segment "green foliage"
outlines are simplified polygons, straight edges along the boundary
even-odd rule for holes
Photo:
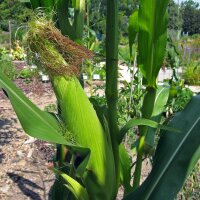
[[[0,49],[0,71],[3,73],[12,80],[14,80],[16,77],[17,76],[17,72],[15,66],[13,64],[9,54],[9,51],[4,48],[2,49]]]
[[[182,189],[179,195],[178,194],[178,198],[180,198],[184,200],[189,199],[199,199],[200,195],[200,184],[199,186],[200,178],[200,163],[198,162],[190,175],[187,179],[187,180]]]
[[[169,34],[168,39],[166,53],[165,63],[165,67],[171,68],[172,70],[178,68],[180,64],[180,60],[179,56],[180,54],[176,43],[173,41],[171,36]]]
[[[28,39],[29,47],[49,74],[58,103],[58,114],[54,115],[42,111],[26,98],[4,74],[0,71],[0,87],[6,91],[21,124],[25,131],[30,135],[50,142],[54,142],[58,144],[56,159],[52,170],[56,173],[56,180],[52,190],[54,200],[77,199],[115,200],[119,186],[123,185],[125,189],[125,199],[148,200],[173,199],[181,187],[185,179],[192,170],[200,155],[199,147],[200,141],[200,123],[199,96],[194,97],[183,111],[176,115],[169,123],[167,127],[160,124],[160,119],[170,92],[168,88],[158,88],[156,80],[164,58],[167,36],[167,8],[168,0],[141,0],[138,15],[138,26],[129,26],[130,39],[129,43],[131,48],[137,32],[138,35],[138,68],[142,71],[134,76],[138,78],[135,83],[135,92],[132,98],[132,82],[128,89],[124,91],[126,104],[124,107],[127,123],[122,125],[120,131],[118,124],[119,118],[118,111],[124,110],[118,101],[118,56],[126,57],[124,52],[118,52],[119,40],[119,18],[118,8],[126,1],[109,0],[107,4],[106,29],[106,102],[104,97],[100,99],[91,98],[90,102],[78,80],[79,68],[83,60],[91,57],[92,53],[64,36],[53,26],[53,22],[46,22],[46,18],[38,18],[30,23]],[[76,35],[69,35],[80,42],[83,28],[83,1],[74,1],[67,5],[68,1],[58,0],[56,7],[58,13],[56,26],[60,27],[63,34],[76,32]],[[153,167],[152,171],[144,183],[140,185],[141,172],[143,159],[147,156],[145,146],[149,141],[147,125],[155,129],[150,129],[154,138],[159,129],[164,129],[158,137],[160,138],[153,161]],[[132,163],[126,150],[121,143],[128,131],[135,126],[139,126],[139,136],[137,140],[137,157],[134,175],[133,186],[130,184]],[[39,1],[31,1],[35,7],[42,6],[52,7],[52,0],[43,2]],[[74,14],[74,21],[70,24],[73,17],[69,16],[69,11],[72,6]],[[92,49],[92,42],[88,40],[86,45]],[[140,80],[141,72],[144,78],[143,86]],[[133,117],[141,115],[140,118],[130,118],[133,110]],[[88,36],[93,34],[87,29]],[[150,145],[155,149],[154,142]],[[139,108],[132,104],[139,104]],[[131,93],[127,94],[130,89]]]
[[[175,94],[174,91],[173,92],[174,94],[173,98],[169,99],[167,110],[167,112],[166,110],[168,117],[171,114],[178,112],[184,109],[184,108],[191,99],[193,95],[193,93],[190,89],[186,88],[182,88],[178,86],[171,86],[171,88],[170,90],[175,90]]]
[[[181,11],[178,4],[173,1],[175,0],[170,0],[168,7],[169,18],[169,22],[168,27],[170,30],[175,30],[177,31],[182,29],[183,20],[182,17]]]
[[[54,104],[48,104],[50,105],[46,105],[44,109],[44,111],[52,113],[56,113],[57,111],[57,106]]]
[[[4,47],[8,47],[9,39],[9,34],[10,33],[6,32],[0,30],[0,48]]]
[[[15,60],[24,60],[25,58],[25,52],[24,48],[20,46],[19,41],[15,41],[14,44],[14,46],[12,50],[11,51],[12,55],[12,59]]]
[[[32,10],[31,10],[27,8],[18,0],[1,0],[0,3],[0,29],[5,30],[3,31],[8,31],[8,21],[11,20],[12,22],[12,24],[18,24],[18,25],[22,23],[27,22],[28,18],[32,15]]]
[[[20,71],[18,76],[23,79],[30,80],[32,77],[34,73],[33,74],[33,70],[32,72],[29,68],[25,68]]]
[[[200,83],[200,63],[194,62],[194,61],[192,62],[188,65],[183,68],[184,72],[183,71],[182,77],[185,81],[186,84],[191,85],[199,85]]]
[[[183,2],[182,2],[181,6],[183,18],[183,29],[184,33],[189,33],[189,35],[200,33],[200,22],[199,24],[200,12],[199,3],[196,2],[192,0],[188,0]]]
[[[200,100],[200,96],[195,96],[190,102],[182,112],[176,115],[173,119],[169,124],[170,126],[178,128],[182,132],[176,134],[169,131],[163,131],[155,154],[153,165],[153,168],[150,174],[146,180],[139,189],[134,192],[125,199],[132,199],[142,200],[146,199],[151,200],[163,199],[164,200],[174,199],[178,191],[181,187],[187,176],[191,171],[194,167],[200,155],[199,146],[200,139],[199,134],[200,132],[198,131],[200,126],[199,115],[200,115],[199,111],[193,112],[199,104]]]
[[[165,52],[166,42],[167,14],[166,9],[168,4],[168,0],[164,1],[159,1],[149,0],[148,3],[142,0],[141,5],[139,11],[139,24],[138,47],[139,54],[138,59],[138,64],[141,71],[143,75],[146,80],[146,84],[151,87],[156,87],[156,79],[159,71],[163,62]],[[155,30],[156,26],[160,28]]]

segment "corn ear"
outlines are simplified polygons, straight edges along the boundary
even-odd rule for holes
[[[61,108],[61,115],[68,132],[72,133],[75,143],[80,146],[89,148],[91,152],[89,160],[87,165],[86,170],[83,174],[84,184],[88,189],[89,196],[93,199],[110,199],[113,194],[113,190],[115,181],[115,174],[114,161],[111,148],[108,144],[109,142],[100,122],[93,108],[81,86],[79,82],[75,77],[71,78],[60,76],[55,76],[52,80],[53,85],[59,104]]]
[[[36,59],[46,70],[50,75],[54,91],[56,95],[60,109],[60,112],[64,126],[64,136],[74,145],[84,149],[89,149],[90,153],[86,155],[88,159],[84,159],[84,163],[81,163],[79,167],[77,168],[78,174],[76,174],[82,181],[86,189],[90,199],[99,200],[108,200],[113,199],[116,187],[115,167],[112,148],[108,136],[104,131],[95,111],[77,78],[80,74],[79,67],[83,60],[93,56],[92,52],[77,44],[65,37],[54,27],[52,22],[47,20],[44,18],[37,18],[33,21],[29,23],[29,29],[27,39],[31,51],[36,54]]]

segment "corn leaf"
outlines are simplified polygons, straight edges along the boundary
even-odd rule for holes
[[[169,94],[169,87],[164,86],[159,86],[156,92],[156,96],[153,111],[151,119],[152,120],[158,123],[160,123],[162,114],[164,110],[166,104],[168,100]],[[145,140],[145,143],[148,147],[153,148],[155,139],[155,132],[156,130],[152,128],[148,128]]]
[[[67,142],[64,137],[62,131],[61,127],[57,122],[55,118],[50,114],[46,112],[42,111],[33,104],[15,85],[1,72],[0,73],[0,85],[6,92],[18,117],[21,124],[26,133],[33,137],[43,140],[55,143],[66,144],[67,144]]]
[[[123,144],[120,144],[119,148],[120,164],[120,181],[122,185],[123,185],[125,190],[124,193],[125,195],[132,190],[130,183],[131,177],[131,159],[128,154]]]
[[[174,132],[180,132],[180,131],[172,127],[165,126],[158,123],[154,121],[147,119],[142,118],[138,119],[132,119],[128,121],[124,127],[123,126],[119,133],[119,142],[121,143],[122,140],[127,132],[132,128],[136,126],[147,126],[157,129],[157,128],[159,129],[168,130]]]
[[[61,177],[68,183],[64,185],[73,193],[77,200],[89,200],[89,198],[88,194],[86,190],[82,185],[72,178],[66,174],[63,173],[62,172]]]
[[[88,160],[88,156],[90,155],[90,150],[87,148],[83,148],[83,147],[72,144],[68,141],[64,135],[63,131],[60,124],[57,121],[55,117],[54,117],[50,114],[41,110],[28,99],[1,71],[0,74],[0,88],[4,89],[6,92],[12,105],[15,112],[22,126],[22,127],[27,134],[38,139],[44,140],[48,142],[62,144],[64,144],[68,146],[72,152],[77,152],[81,155],[82,155],[84,159]]]
[[[130,16],[129,20],[128,33],[129,37],[129,41],[130,55],[132,58],[132,47],[135,41],[136,36],[139,30],[138,17],[138,10],[137,10]]]
[[[31,2],[32,8],[35,9],[43,7],[44,8],[50,8],[52,11],[54,4],[54,0],[41,0],[43,1],[37,0],[31,0],[28,2]]]
[[[152,87],[156,87],[156,82],[157,76],[162,64],[165,53],[166,42],[167,38],[167,15],[166,11],[169,0],[140,0],[139,17],[139,28],[138,45],[138,49],[139,53],[138,60],[139,67],[146,81],[148,86]]]
[[[153,168],[150,174],[144,183],[135,191],[129,194],[125,199],[126,200],[167,200],[173,200],[176,196],[178,192],[181,188],[186,178],[189,174],[193,168],[200,157],[200,96],[194,96],[183,111],[175,115],[175,116],[169,124],[170,126],[181,130],[181,134],[175,134],[170,131],[163,131],[162,135],[159,141],[154,160],[153,164]]]
[[[60,30],[61,30],[62,34],[68,36],[72,39],[74,39],[76,37],[76,33],[74,28],[70,23],[68,16],[69,15],[68,10],[68,1],[64,0],[57,0],[56,3],[55,10],[56,8],[57,17],[58,21],[57,22],[58,25]]]

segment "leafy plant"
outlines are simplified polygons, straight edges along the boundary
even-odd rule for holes
[[[199,85],[200,81],[200,74],[199,76],[200,70],[200,63],[196,62],[191,62],[190,64],[183,68],[184,72],[183,72],[182,76],[185,81],[186,84],[193,85]]]
[[[22,69],[19,73],[19,77],[27,80],[31,78],[33,76],[33,72],[28,68],[26,68]]]
[[[166,110],[167,116],[169,116],[174,113],[178,112],[184,109],[193,96],[193,92],[188,88],[177,86],[172,86],[171,90],[170,90],[172,94],[172,90],[174,90],[173,93],[174,91],[172,98],[169,99]]]
[[[2,72],[12,80],[14,80],[16,78],[17,74],[17,72],[15,66],[13,64],[11,59],[9,55],[9,51],[4,48],[2,49],[0,49],[0,71]]]
[[[23,46],[22,48],[19,44],[19,41],[15,41],[14,46],[14,47],[11,52],[12,54],[12,59],[15,60],[20,60],[20,61],[25,59],[26,55],[25,56],[25,52],[23,48]]]
[[[40,110],[29,100],[16,87],[4,74],[0,72],[0,87],[6,91],[16,113],[26,133],[37,138],[58,144],[57,153],[57,158],[52,169],[56,174],[56,180],[52,190],[52,199],[79,199],[112,200],[116,199],[119,186],[124,185],[124,199],[139,200],[173,200],[180,189],[185,179],[192,170],[200,156],[199,146],[200,142],[200,111],[199,106],[200,96],[195,96],[181,113],[176,114],[166,127],[160,124],[160,116],[164,110],[169,92],[169,88],[162,87],[158,89],[157,82],[157,75],[163,63],[167,37],[167,8],[168,0],[141,0],[139,9],[131,23],[129,34],[133,34],[130,42],[130,54],[137,34],[138,36],[138,65],[140,72],[143,76],[144,97],[141,110],[142,118],[132,118],[119,129],[118,122],[118,112],[117,108],[118,94],[118,36],[119,32],[118,21],[118,0],[109,0],[107,5],[106,58],[106,105],[99,105],[97,101],[93,101],[93,107],[78,80],[80,73],[79,68],[83,60],[91,58],[93,53],[62,35],[54,26],[52,21],[43,16],[38,17],[29,23],[29,29],[27,38],[30,49],[49,74],[58,103],[58,112],[56,116]],[[131,170],[132,164],[128,154],[122,142],[127,132],[135,126],[139,126],[139,136],[137,140],[137,157],[133,183],[131,185]],[[146,147],[148,143],[151,149],[155,145],[153,141],[156,133],[162,129],[153,159],[153,165],[152,170],[145,182],[141,184],[141,172],[143,159],[150,153]],[[66,14],[65,1],[59,0],[59,24],[64,21],[67,25]],[[80,1],[72,1],[76,13],[82,5]],[[42,5],[51,8],[53,1],[43,1]],[[41,6],[41,1],[31,1],[34,6]],[[75,25],[67,30],[61,28],[62,31],[71,31]],[[83,27],[81,23],[79,28]]]

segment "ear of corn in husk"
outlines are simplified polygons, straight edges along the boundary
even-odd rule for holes
[[[94,55],[92,52],[75,43],[68,38],[63,36],[54,26],[53,21],[47,21],[44,16],[43,18],[37,18],[29,23],[29,30],[27,36],[27,40],[31,51],[36,55],[35,57],[38,61],[46,70],[50,75],[54,91],[61,109],[61,116],[66,130],[67,130],[65,134],[72,134],[73,143],[78,146],[89,148],[91,152],[89,160],[87,164],[86,169],[82,175],[82,180],[91,199],[99,199],[111,200],[114,193],[115,183],[115,171],[112,147],[110,146],[105,133],[93,107],[89,101],[77,78],[80,72],[79,68],[83,60],[90,58]]]

